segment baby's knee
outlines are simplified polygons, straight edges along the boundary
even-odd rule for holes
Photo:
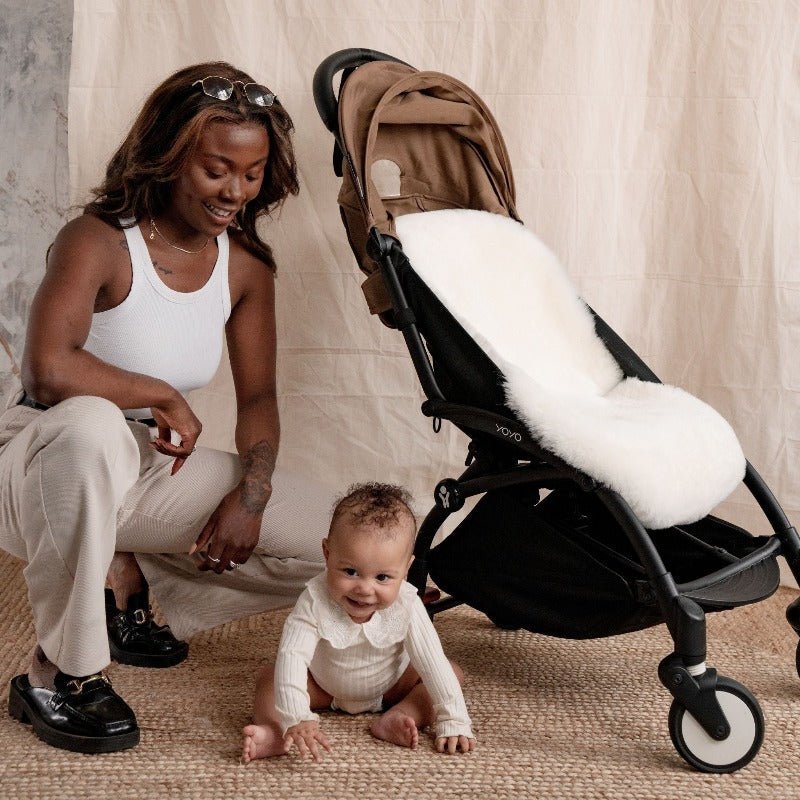
[[[257,689],[261,689],[265,687],[271,686],[274,680],[274,664],[268,663],[263,665],[256,670],[255,677],[256,685]]]
[[[463,671],[459,665],[455,661],[450,660],[450,664],[460,685],[463,684],[464,679],[464,675]]]

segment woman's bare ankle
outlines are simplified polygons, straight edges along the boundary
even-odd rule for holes
[[[31,686],[53,689],[55,688],[55,676],[58,671],[58,667],[49,660],[37,643],[31,658],[31,665],[28,674],[28,678]]]
[[[127,610],[129,597],[143,591],[146,587],[146,582],[133,553],[125,552],[116,552],[113,557],[106,578],[107,585],[113,590],[117,608]]]

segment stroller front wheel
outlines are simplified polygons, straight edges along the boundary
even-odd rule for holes
[[[728,737],[721,741],[711,738],[690,713],[676,699],[672,703],[669,714],[669,728],[672,741],[679,754],[693,767],[699,771],[713,773],[730,773],[742,768],[754,758],[762,745],[764,733],[764,717],[758,702],[753,694],[741,684],[723,676],[718,676],[716,692],[718,701],[732,730]]]

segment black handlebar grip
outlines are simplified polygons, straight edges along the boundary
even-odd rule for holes
[[[361,48],[349,48],[335,52],[322,61],[316,70],[313,79],[313,94],[317,110],[323,122],[329,131],[338,137],[338,102],[333,89],[333,79],[338,72],[350,68],[354,68],[373,61],[391,61],[403,64],[407,63],[392,56],[378,51]]]

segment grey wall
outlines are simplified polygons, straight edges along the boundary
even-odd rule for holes
[[[65,220],[68,198],[67,97],[72,31],[73,0],[0,0],[0,170],[0,400],[4,401],[18,372],[23,349],[27,316],[33,294],[43,274],[46,249]]]

